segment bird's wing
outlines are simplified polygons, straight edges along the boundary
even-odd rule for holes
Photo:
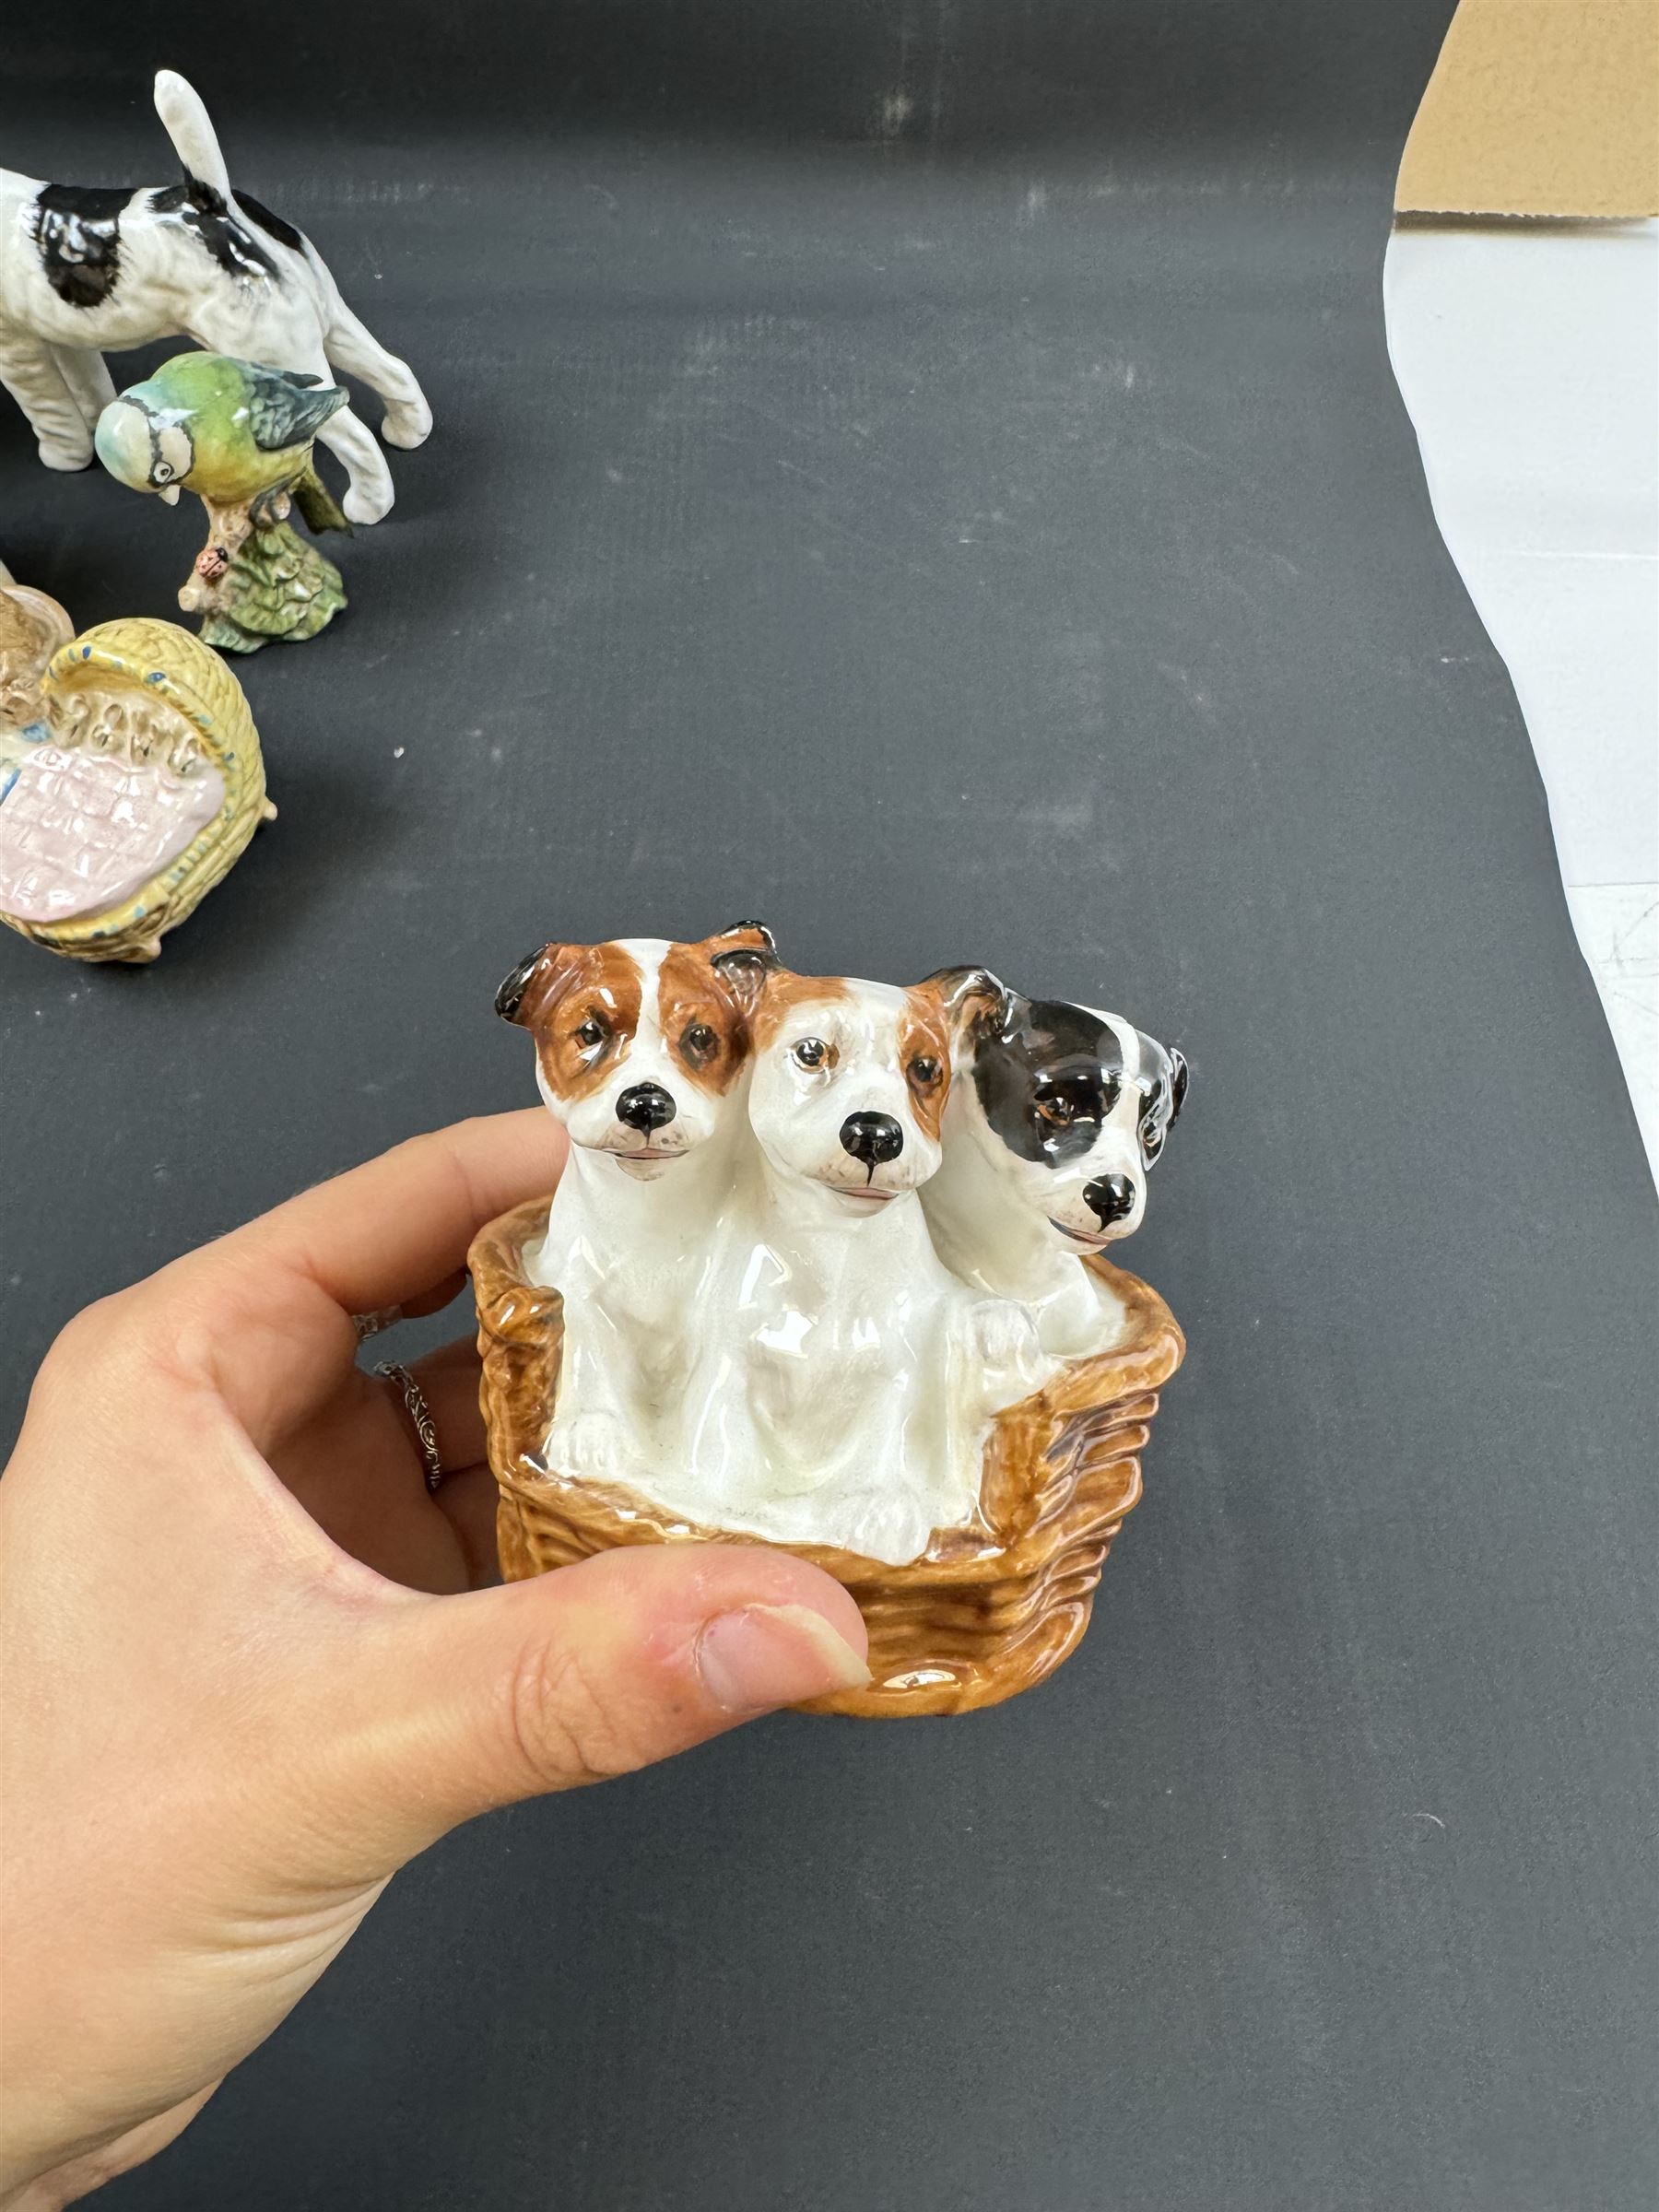
[[[349,532],[351,525],[332,492],[324,484],[313,466],[308,466],[293,487],[293,498],[309,527],[315,533],[330,529]]]
[[[333,415],[348,404],[349,394],[344,388],[324,384],[314,376],[269,369],[256,364],[246,364],[251,427],[254,442],[263,451],[276,451],[308,442]]]

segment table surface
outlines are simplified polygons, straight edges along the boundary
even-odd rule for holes
[[[316,236],[349,299],[424,377],[438,419],[428,448],[392,455],[398,508],[343,548],[351,608],[321,640],[245,666],[281,818],[147,972],[82,971],[0,943],[0,1077],[10,1135],[1,1274],[6,1435],[49,1335],[82,1300],[411,1129],[532,1097],[526,1042],[489,1011],[499,974],[546,936],[700,933],[759,912],[794,966],[906,979],[972,957],[1030,990],[1121,1006],[1192,1056],[1194,1090],[1131,1253],[1190,1333],[1086,1642],[1049,1687],[983,1716],[893,1726],[780,1718],[655,1772],[478,1824],[396,1882],[336,1969],[161,2163],[114,2188],[112,2207],[810,2208],[1547,2208],[1647,2206],[1659,2183],[1653,2110],[1653,1193],[1613,1048],[1568,922],[1536,771],[1510,683],[1442,547],[1384,348],[1380,291],[1393,166],[1447,9],[1213,8],[571,8],[401,14],[396,52],[347,6],[320,49],[280,39],[241,88],[189,0],[169,52],[204,88],[240,179]],[[0,410],[1,552],[83,621],[167,607],[195,546],[190,522],[99,477],[49,477]],[[124,16],[79,0],[19,39],[8,160],[89,182],[168,175]]]

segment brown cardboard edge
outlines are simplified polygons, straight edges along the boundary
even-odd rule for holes
[[[1651,0],[1460,0],[1404,148],[1394,193],[1398,214],[1445,218],[1573,218],[1600,221],[1638,220],[1659,215],[1659,10]]]

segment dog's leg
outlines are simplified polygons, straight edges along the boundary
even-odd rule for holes
[[[103,410],[116,396],[116,388],[101,353],[95,349],[58,346],[52,348],[58,367],[70,394],[80,409],[88,430],[93,432]]]
[[[327,384],[336,381],[324,350],[320,316],[323,301],[290,288],[285,293],[275,293],[263,304],[257,329],[251,335],[246,324],[222,318],[209,300],[186,334],[206,351],[253,359],[290,371],[317,376]],[[347,519],[356,524],[369,524],[382,520],[394,505],[394,492],[391,474],[377,440],[349,408],[343,409],[321,428],[317,439],[347,466],[350,485],[342,503]]]
[[[405,449],[420,446],[432,428],[431,410],[416,378],[406,363],[389,353],[335,293],[324,337],[324,349],[335,370],[364,382],[387,403],[381,433],[388,443]]]
[[[50,346],[31,334],[0,326],[0,382],[18,403],[37,438],[41,461],[51,469],[74,472],[87,467],[93,459],[93,441],[90,429]]]
[[[345,465],[350,486],[342,502],[347,520],[366,525],[382,520],[394,505],[394,491],[391,474],[377,440],[349,408],[344,408],[320,429],[317,439]],[[290,312],[274,312],[259,331],[259,359],[289,371],[315,375],[330,384],[335,381],[309,301]],[[206,315],[189,329],[188,335],[206,351],[237,353],[247,341],[245,331],[229,335],[215,333],[213,315]]]
[[[342,409],[321,427],[317,439],[344,464],[349,475],[349,487],[341,503],[348,521],[367,525],[382,520],[394,505],[394,488],[389,468],[375,437],[348,406]],[[332,369],[320,344],[315,351],[284,365],[335,382]]]
[[[347,519],[358,524],[371,524],[382,520],[394,505],[394,490],[390,471],[373,434],[349,408],[342,409],[327,421],[318,432],[318,439],[346,465],[351,483],[342,503]]]

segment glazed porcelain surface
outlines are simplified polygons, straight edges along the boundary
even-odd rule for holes
[[[408,365],[389,354],[347,304],[316,249],[292,225],[233,186],[214,128],[200,97],[181,76],[165,69],[154,80],[155,107],[182,168],[182,182],[124,190],[49,183],[0,169],[0,376],[27,416],[47,467],[75,471],[91,463],[95,426],[116,392],[102,355],[186,335],[210,351],[287,369],[330,386],[347,373],[367,384],[385,404],[382,436],[393,446],[418,447],[430,431],[431,411]],[[392,477],[378,443],[343,399],[317,433],[349,473],[344,512],[353,524],[376,523],[394,504]]]
[[[17,583],[0,566],[0,798],[7,792],[20,764],[44,735],[43,687],[46,670],[53,653],[73,635],[73,624],[61,606],[43,593]]]
[[[163,871],[220,812],[226,793],[222,777],[198,756],[149,758],[146,734],[120,726],[130,719],[115,711],[98,727],[96,747],[44,742],[23,762],[0,819],[0,909],[24,922],[52,924],[119,906]]]
[[[1163,1384],[1182,1358],[1182,1332],[1152,1288],[1094,1254],[1085,1260],[1124,1318],[1120,1341],[1097,1358],[1065,1362],[1045,1388],[991,1418],[977,1516],[966,1526],[935,1530],[921,1558],[897,1566],[833,1547],[797,1544],[793,1548],[843,1583],[859,1606],[868,1632],[869,1686],[814,1701],[807,1710],[865,1718],[903,1718],[966,1712],[1016,1696],[1053,1673],[1082,1638],[1110,1545],[1141,1494],[1139,1463]],[[621,1545],[761,1539],[677,1514],[628,1487],[566,1476],[547,1460],[547,1409],[557,1395],[565,1327],[561,1294],[530,1281],[525,1260],[546,1236],[547,1200],[524,1205],[480,1231],[469,1255],[479,1320],[483,1407],[490,1464],[499,1482],[498,1542],[502,1573],[511,1580],[549,1572]]]
[[[1108,1347],[1122,1322],[1103,1278],[1083,1268],[1081,1258],[1135,1232],[1144,1214],[1147,1177],[1185,1096],[1186,1063],[1118,1015],[1004,991],[984,1000],[959,1035],[956,1077],[945,1112],[947,1144],[939,1172],[924,1187],[923,1203],[940,1257],[964,1279],[1028,1309],[1044,1352],[1068,1359]],[[971,993],[976,986],[971,971],[958,971],[956,989]]]
[[[162,936],[186,916],[241,854],[258,824],[276,813],[265,795],[262,753],[245,699],[224,662],[178,626],[142,618],[108,623],[71,639],[67,617],[42,594],[0,586],[0,697],[30,720],[0,727],[0,922],[49,949],[85,960],[146,961],[158,956]]]
[[[543,1233],[523,1254],[526,1280],[562,1293],[562,1355],[541,1455],[547,1473],[634,1493],[689,1523],[799,1547],[825,1547],[894,1567],[920,1559],[939,1530],[972,1530],[982,1511],[987,1439],[996,1418],[1053,1383],[1063,1362],[1098,1358],[1124,1339],[1125,1313],[1107,1277],[1083,1262],[1139,1223],[1147,1171],[1179,1107],[1185,1069],[1118,1018],[1020,998],[982,970],[949,971],[907,990],[857,979],[801,977],[782,968],[763,928],[746,924],[697,944],[644,939],[545,947],[508,978],[497,1005],[535,1036],[540,1092],[571,1137],[571,1157]]]
[[[205,642],[227,652],[252,653],[274,639],[298,642],[315,635],[347,603],[338,570],[289,526],[288,517],[296,508],[313,530],[346,529],[347,517],[317,474],[312,458],[314,439],[348,401],[346,390],[309,376],[218,354],[181,354],[110,402],[97,420],[95,448],[106,469],[129,488],[176,502],[182,488],[197,494],[207,517],[207,540],[178,597],[183,610],[202,614]]]

